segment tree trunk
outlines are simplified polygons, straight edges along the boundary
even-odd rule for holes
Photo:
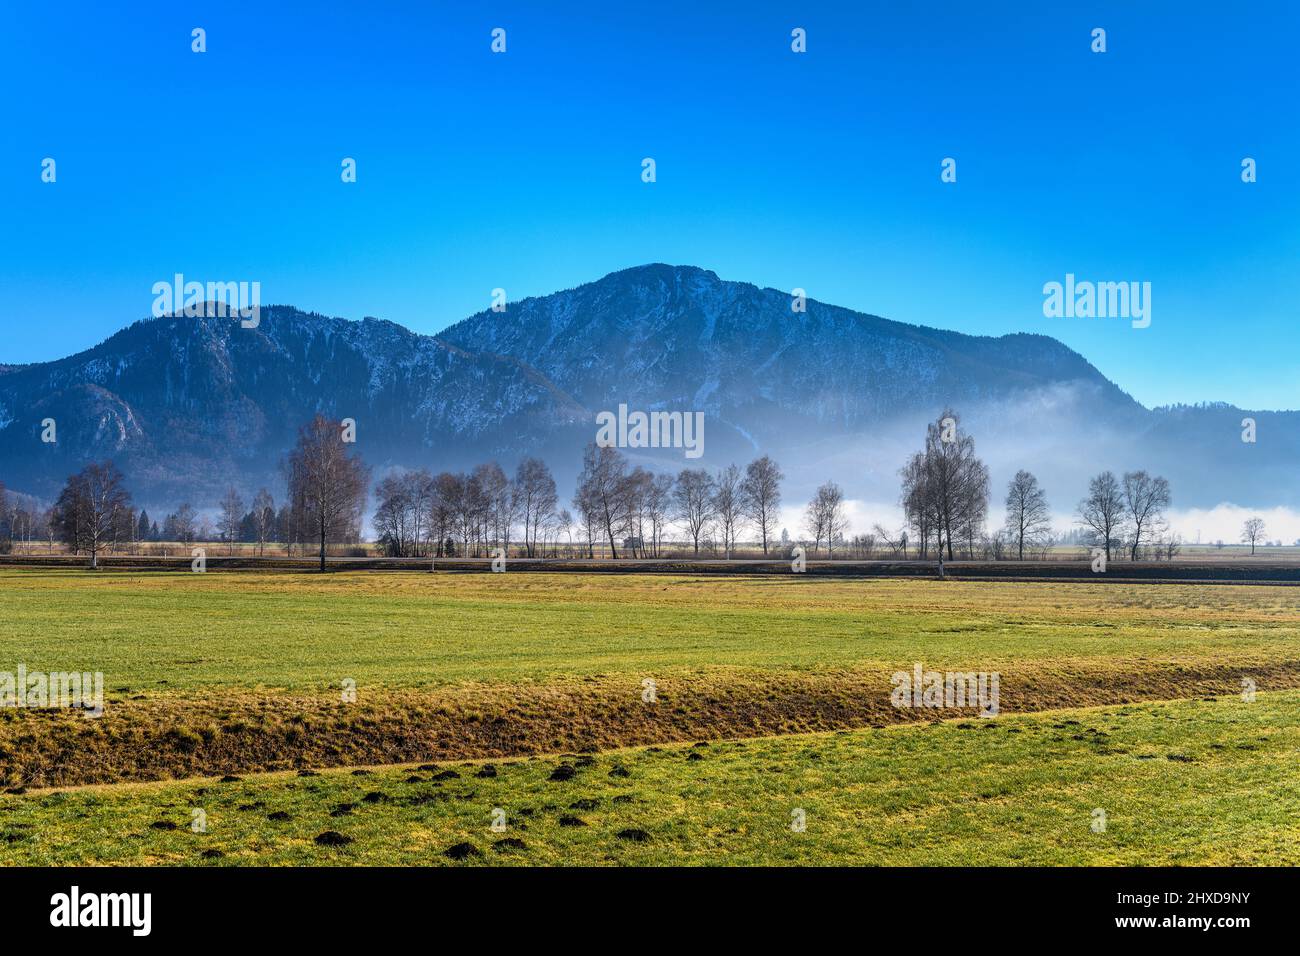
[[[609,540],[611,549],[611,557],[613,561],[618,559],[615,541],[612,530],[612,517],[609,513],[607,507],[605,510],[605,521],[607,529],[607,536]]]

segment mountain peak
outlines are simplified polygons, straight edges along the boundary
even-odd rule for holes
[[[277,465],[301,424],[317,412],[357,420],[361,453],[378,470],[409,467],[464,468],[495,457],[508,467],[526,453],[546,458],[562,481],[576,469],[599,412],[620,407],[703,413],[708,427],[704,467],[720,467],[765,452],[780,458],[796,489],[834,476],[859,495],[893,496],[893,475],[915,434],[944,407],[956,408],[985,445],[1003,443],[1022,465],[1036,462],[1022,450],[1026,442],[1065,443],[1045,453],[1061,484],[1077,483],[1096,460],[1078,461],[1086,449],[1110,447],[1105,467],[1129,467],[1114,455],[1116,433],[1140,448],[1158,426],[1180,463],[1206,461],[1186,417],[1149,413],[1058,340],[1036,334],[980,337],[896,322],[808,299],[805,311],[794,311],[789,292],[726,280],[698,266],[651,263],[624,269],[572,289],[508,303],[504,312],[483,311],[431,337],[383,319],[349,321],[276,305],[262,307],[259,327],[245,330],[236,319],[197,320],[175,317],[137,322],[88,351],[53,362],[6,368],[0,374],[0,481],[51,498],[66,476],[87,461],[112,457],[130,478],[138,500],[153,506],[214,502],[231,482],[250,497],[259,486],[280,487]],[[56,419],[60,438],[54,447],[40,443],[40,421]],[[652,467],[682,467],[667,453],[644,462]],[[1281,487],[1265,467],[1250,474]]]
[[[692,265],[675,265],[664,263],[647,263],[609,273],[596,281],[598,283],[614,280],[657,280],[706,279],[715,282],[723,282],[714,271]]]

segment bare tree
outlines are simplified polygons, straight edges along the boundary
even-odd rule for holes
[[[1162,554],[1165,560],[1171,561],[1179,554],[1182,544],[1181,535],[1174,534],[1157,542],[1157,552],[1158,556]]]
[[[4,483],[0,481],[0,554],[6,554],[11,551],[14,536],[13,523],[9,516],[9,507],[8,498]]]
[[[218,521],[218,530],[220,535],[225,538],[228,546],[228,553],[233,555],[235,542],[238,537],[243,513],[243,502],[235,488],[231,486],[223,497],[220,506],[220,515]]]
[[[431,538],[434,544],[433,553],[434,557],[452,556],[454,549],[453,535],[457,527],[457,516],[460,510],[460,499],[464,493],[464,477],[447,472],[441,472],[434,478],[430,499],[427,521]]]
[[[938,516],[938,502],[930,482],[929,465],[925,451],[914,454],[900,470],[901,486],[901,499],[906,525],[915,531],[918,543],[918,557],[923,560],[927,558],[932,536],[937,540],[936,548],[941,550],[941,522]]]
[[[491,502],[482,483],[482,474],[477,469],[464,477],[458,501],[457,517],[465,555],[481,556],[486,545]]]
[[[49,553],[53,553],[55,544],[59,537],[59,531],[56,522],[56,512],[55,508],[51,507],[44,511],[41,522]]]
[[[1077,521],[1088,530],[1094,542],[1104,548],[1107,560],[1111,558],[1111,548],[1122,530],[1125,511],[1124,497],[1119,483],[1112,471],[1105,471],[1090,480],[1088,494],[1080,503],[1077,510]]]
[[[389,556],[400,557],[409,556],[413,553],[414,523],[419,510],[411,495],[411,483],[406,475],[390,475],[380,481],[375,490],[377,505],[372,521],[379,542]]]
[[[1251,555],[1255,556],[1257,543],[1264,539],[1265,531],[1265,522],[1260,517],[1250,517],[1243,525],[1241,539],[1242,543],[1249,544],[1251,548]]]
[[[430,550],[432,534],[432,515],[437,486],[435,478],[425,469],[419,469],[405,474],[404,478],[411,511],[410,523],[411,529],[411,555],[415,557],[424,557]]]
[[[478,493],[482,538],[484,546],[500,546],[508,549],[515,516],[515,499],[511,483],[498,463],[494,461],[476,466],[471,475],[471,487]]]
[[[1137,561],[1144,537],[1154,536],[1163,530],[1163,516],[1171,501],[1169,483],[1162,477],[1152,477],[1144,470],[1124,473],[1122,487],[1127,522],[1132,534],[1130,560]]]
[[[777,521],[781,498],[780,485],[784,478],[778,464],[765,455],[747,465],[745,476],[740,486],[741,506],[744,514],[752,521],[759,531],[764,555],[768,554],[769,541]]]
[[[574,505],[582,517],[588,536],[589,555],[591,555],[594,535],[600,534],[607,538],[613,559],[618,558],[616,536],[622,533],[627,524],[627,459],[613,446],[601,446],[591,443],[585,448],[583,469],[578,477]]]
[[[164,524],[164,537],[185,544],[189,544],[194,542],[196,535],[197,513],[193,506],[187,502],[180,505],[175,513],[168,516]]]
[[[1034,475],[1026,470],[1019,470],[1008,485],[1006,501],[1006,532],[1017,553],[1017,560],[1023,561],[1026,545],[1031,548],[1050,532],[1050,511],[1045,494]]]
[[[721,527],[725,559],[730,560],[736,543],[736,535],[743,517],[740,470],[733,463],[718,474],[715,484],[713,507]]]
[[[828,482],[819,487],[805,510],[805,528],[812,536],[814,553],[818,553],[822,539],[827,541],[828,554],[833,557],[834,541],[841,536],[846,525],[843,512],[843,492],[835,482]]]
[[[26,539],[29,543],[47,539],[52,535],[48,525],[49,509],[42,509],[33,502],[28,511],[28,517],[30,533]]]
[[[294,509],[286,503],[276,512],[275,533],[276,540],[283,544],[286,556],[292,556],[294,542],[297,540]],[[168,537],[164,528],[164,538]]]
[[[880,523],[874,523],[872,533],[882,546],[882,550],[887,548],[893,556],[897,556],[901,549],[902,555],[906,559],[906,531],[901,532],[902,537],[892,533]]]
[[[646,544],[646,526],[650,519],[650,500],[653,496],[654,480],[653,474],[640,466],[636,466],[626,478],[625,485],[628,536],[625,540],[625,548],[632,551],[633,557],[644,557],[648,552]]]
[[[654,476],[645,493],[645,508],[651,527],[650,553],[652,557],[661,557],[664,533],[668,523],[672,500],[672,492],[676,480],[671,474],[663,473]]]
[[[941,559],[946,548],[948,560],[954,559],[953,540],[959,535],[966,540],[968,551],[981,531],[987,511],[988,469],[976,456],[973,437],[960,430],[958,415],[950,409],[946,409],[938,420],[928,425],[924,448],[913,456],[900,471],[902,482],[901,500],[907,523],[919,536],[919,555],[923,558],[928,554],[929,541],[933,538]]]
[[[817,495],[815,494],[805,507],[803,527],[811,538],[814,556],[819,552],[821,542],[826,533],[825,522],[825,515]]]
[[[581,537],[585,542],[585,554],[588,559],[594,558],[594,543],[599,534],[599,506],[593,483],[589,480],[584,482],[581,475],[571,502],[577,514],[577,522]]]
[[[571,556],[572,548],[572,532],[574,521],[571,512],[567,509],[561,509],[558,514],[555,520],[555,525],[557,530],[557,534],[564,533],[569,545],[569,556]]]
[[[266,542],[270,540],[274,532],[275,520],[276,516],[273,498],[267,489],[261,487],[254,498],[252,506],[253,522],[259,556],[263,556]]]
[[[53,509],[53,523],[60,538],[76,553],[87,552],[90,556],[90,568],[97,568],[98,554],[107,547],[120,523],[121,517],[130,508],[130,497],[123,486],[123,476],[110,460],[99,464],[91,464],[69,477]]]
[[[327,543],[357,537],[369,482],[369,470],[357,455],[349,453],[342,439],[342,423],[318,414],[300,430],[296,445],[290,453],[285,466],[291,498],[301,500],[306,525],[312,529],[312,535],[319,547],[319,568],[325,571]]]
[[[537,458],[528,457],[523,459],[517,467],[514,483],[515,508],[523,523],[525,551],[528,557],[536,556],[538,537],[541,529],[554,514],[558,501],[556,484],[548,466]]]
[[[693,543],[694,553],[698,557],[700,540],[705,530],[716,517],[714,498],[715,481],[704,469],[684,469],[678,474],[673,491],[673,501],[676,519],[683,525]]]
[[[967,554],[973,559],[975,555],[976,542],[984,537],[989,491],[989,471],[982,461],[975,459],[970,462],[964,496],[960,502],[960,509],[958,519],[962,539],[966,542]]]
[[[422,557],[429,541],[434,523],[434,497],[436,493],[436,480],[424,469],[385,477],[376,488],[377,507],[373,521],[379,540],[390,555]]]
[[[42,536],[42,513],[33,499],[14,493],[6,497],[4,485],[0,481],[0,553],[6,553],[19,544],[29,545]]]
[[[987,560],[1001,560],[1005,558],[1009,540],[1009,532],[1005,529],[999,529],[991,534],[985,535],[982,541],[983,556]]]
[[[844,508],[844,497],[841,488],[833,481],[824,484],[818,491],[818,497],[821,501],[821,507],[825,515],[825,523],[828,551],[828,555],[833,558],[835,543],[842,541],[844,533],[848,527],[848,523]]]
[[[136,553],[136,511],[129,505],[117,511],[114,516],[111,534],[111,550],[117,550],[124,545],[131,554]]]
[[[5,553],[19,544],[28,545],[44,536],[44,514],[34,498],[18,493],[6,493],[4,484],[0,481],[0,553]]]

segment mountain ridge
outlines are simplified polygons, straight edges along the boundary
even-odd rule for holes
[[[49,362],[0,368],[0,481],[48,497],[84,461],[115,457],[144,501],[214,500],[230,482],[247,492],[277,481],[275,467],[299,425],[317,411],[357,420],[361,453],[379,470],[410,467],[460,468],[494,456],[508,466],[524,453],[548,459],[562,482],[576,471],[582,445],[594,438],[594,414],[618,407],[704,411],[710,426],[704,465],[714,468],[764,451],[786,459],[793,492],[834,476],[851,491],[884,499],[908,448],[917,444],[924,422],[953,406],[994,458],[995,481],[1003,464],[1055,470],[1059,484],[1073,488],[1101,467],[1164,467],[1193,502],[1259,498],[1280,469],[1296,461],[1296,440],[1276,442],[1240,475],[1218,475],[1224,494],[1182,461],[1237,452],[1223,416],[1251,414],[1293,436],[1292,412],[1253,412],[1231,408],[1148,410],[1078,353],[1040,332],[980,336],[892,320],[807,298],[805,312],[792,311],[790,293],[722,279],[709,269],[655,263],[621,270],[564,291],[508,302],[503,313],[484,309],[431,336],[370,315],[356,321],[281,305],[262,306],[259,327],[243,330],[237,318],[167,316],[137,320],[89,349]],[[58,445],[40,444],[40,422],[50,416],[59,424]],[[649,467],[680,467],[685,463],[662,451],[644,459]]]

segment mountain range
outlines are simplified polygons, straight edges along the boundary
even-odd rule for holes
[[[839,481],[849,498],[888,503],[897,498],[897,470],[944,407],[955,409],[991,468],[995,490],[1022,466],[1039,475],[1057,512],[1069,512],[1096,471],[1146,468],[1170,478],[1176,507],[1209,507],[1225,501],[1253,507],[1300,504],[1294,480],[1300,457],[1300,412],[1245,411],[1222,403],[1146,409],[1078,354],[1051,337],[1029,333],[983,337],[907,324],[807,299],[805,311],[793,311],[790,293],[722,279],[702,268],[653,264],[616,272],[576,288],[478,313],[431,337],[374,317],[353,321],[277,306],[263,306],[257,328],[242,328],[238,318],[168,316],[135,322],[89,350],[56,361],[0,367],[0,482],[51,499],[67,476],[88,461],[111,458],[122,468],[137,501],[161,510],[185,501],[209,508],[232,483],[248,500],[259,486],[281,489],[278,465],[300,426],[318,411],[357,422],[357,447],[376,472],[408,467],[461,468],[495,458],[510,470],[521,455],[532,454],[550,462],[566,500],[598,413],[619,408],[705,413],[704,457],[687,462],[679,449],[648,449],[630,453],[649,468],[717,467],[771,453],[787,472],[786,500],[798,499],[828,477]],[[42,420],[55,419],[58,442],[42,443]],[[1241,441],[1244,417],[1256,419],[1257,442]]]

